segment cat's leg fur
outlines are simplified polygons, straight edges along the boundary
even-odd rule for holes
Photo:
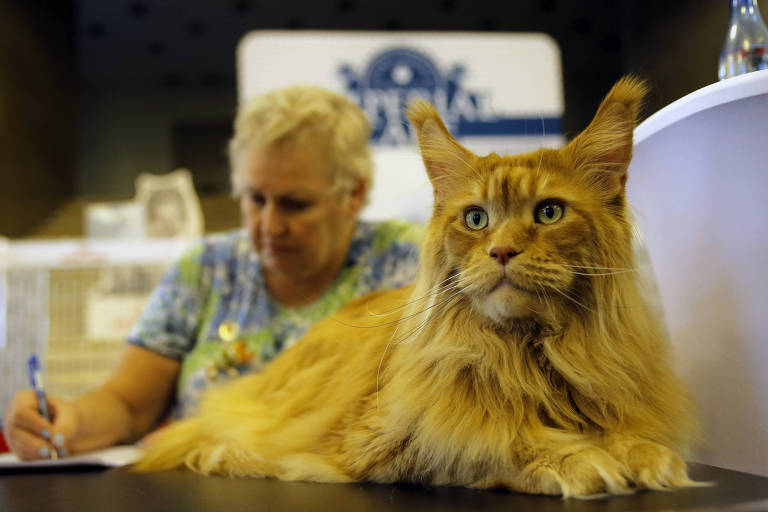
[[[219,474],[229,476],[263,477],[276,471],[275,464],[263,460],[254,453],[249,453],[232,443],[206,435],[205,431],[204,418],[192,418],[174,423],[158,434],[140,460],[131,468],[138,472],[160,471],[173,469],[188,468],[202,474]]]
[[[297,480],[340,483],[352,481],[331,459],[320,454],[304,452],[282,453],[266,453],[255,446],[248,446],[235,439],[228,439],[226,435],[212,435],[204,422],[205,418],[196,417],[174,423],[159,435],[141,459],[131,468],[136,471],[147,472],[186,468],[205,475],[215,474],[233,477],[248,477],[253,478],[274,477],[279,479],[292,481]],[[267,438],[264,442],[269,443],[271,439]]]
[[[202,474],[216,474],[234,477],[273,477],[285,480],[298,480],[332,482],[346,482],[351,480],[330,457],[311,449],[315,434],[335,416],[332,408],[311,408],[303,414],[296,414],[294,410],[278,410],[290,397],[270,402],[262,397],[263,387],[269,383],[263,376],[253,375],[209,391],[201,402],[197,416],[174,423],[159,433],[133,468],[138,471],[158,471],[185,467]],[[293,415],[293,421],[285,421],[285,414]]]

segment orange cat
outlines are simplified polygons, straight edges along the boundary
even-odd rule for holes
[[[260,373],[208,392],[195,416],[169,427],[135,467],[146,472],[186,466],[200,473],[328,482],[371,481],[509,488],[518,491],[569,496],[627,492],[633,488],[661,489],[692,485],[679,453],[694,428],[689,400],[668,366],[663,332],[638,290],[624,186],[632,149],[632,133],[645,86],[633,78],[624,78],[609,92],[589,127],[562,150],[546,149],[514,157],[476,156],[455,142],[431,105],[416,101],[407,113],[418,134],[423,159],[435,192],[435,205],[423,247],[418,278],[412,286],[365,296],[319,324]]]

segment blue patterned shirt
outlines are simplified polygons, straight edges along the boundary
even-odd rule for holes
[[[246,231],[240,230],[211,236],[190,250],[168,271],[151,295],[139,320],[130,333],[127,342],[182,361],[173,416],[180,417],[191,414],[202,392],[210,385],[243,374],[258,371],[282,350],[295,342],[311,325],[339,309],[350,300],[375,290],[395,288],[408,283],[414,278],[417,266],[418,249],[423,233],[421,226],[401,221],[389,221],[378,223],[359,222],[342,268],[323,296],[311,305],[288,309],[275,302],[268,292],[257,253],[252,250]]]

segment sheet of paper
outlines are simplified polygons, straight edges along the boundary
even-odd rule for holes
[[[35,468],[79,466],[92,466],[115,467],[127,465],[137,460],[141,452],[140,448],[132,445],[121,445],[86,453],[76,455],[69,457],[65,457],[54,460],[47,459],[30,461],[21,461],[14,453],[0,454],[0,469],[24,468]]]

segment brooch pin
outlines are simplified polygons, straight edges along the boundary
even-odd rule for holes
[[[218,326],[218,335],[223,344],[221,352],[207,365],[206,370],[207,378],[211,381],[215,381],[220,371],[224,371],[231,377],[237,377],[239,373],[237,368],[247,363],[253,358],[254,354],[247,349],[246,342],[242,339],[237,339],[240,333],[238,325],[234,322],[224,322]]]

